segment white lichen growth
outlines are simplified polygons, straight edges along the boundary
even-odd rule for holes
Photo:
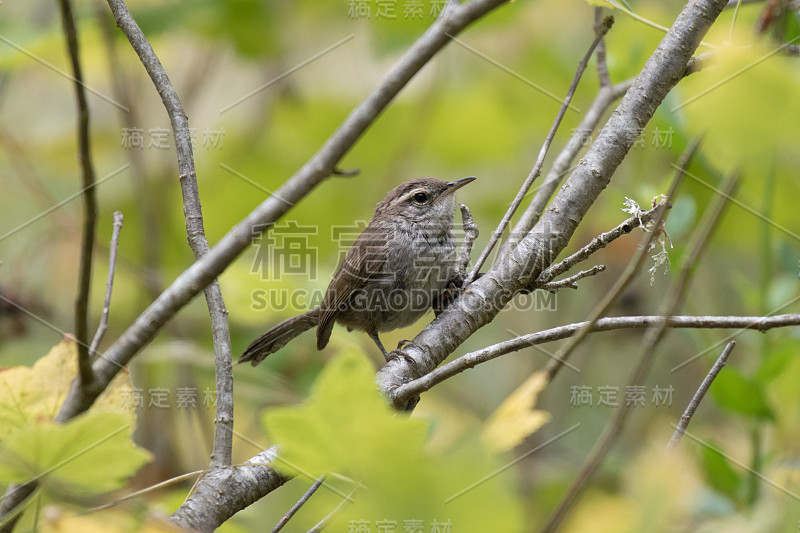
[[[659,268],[663,266],[663,271],[664,275],[669,273],[671,264],[666,246],[668,243],[671,250],[672,246],[671,240],[666,232],[664,230],[658,239],[661,249],[662,250],[651,256],[654,262],[653,266],[648,271],[650,275],[650,284],[651,288],[654,288],[656,274]],[[655,243],[651,243],[651,250],[655,247]]]
[[[641,227],[645,230],[641,217],[644,212],[636,201],[626,196],[624,201],[622,211],[630,214],[636,217]]]
[[[652,289],[655,284],[655,276],[659,269],[663,268],[664,275],[668,274],[671,265],[667,248],[667,244],[671,250],[673,245],[664,225],[662,222],[659,228],[653,228],[654,222],[651,220],[646,223],[642,220],[642,216],[646,213],[635,200],[625,196],[624,206],[621,210],[637,218],[640,228],[645,231],[655,231],[659,234],[657,240],[660,246],[660,251],[651,256],[654,262],[653,266],[648,269],[650,276],[650,285]],[[660,195],[653,199],[653,208],[660,201],[664,199],[664,195]],[[656,243],[651,243],[648,252],[656,248]]]

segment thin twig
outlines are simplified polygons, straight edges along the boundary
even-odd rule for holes
[[[601,87],[608,87],[612,86],[606,60],[606,49],[605,40],[601,39],[597,46],[596,54],[597,64],[597,72]],[[599,6],[595,6],[594,11],[594,29],[596,33],[602,31],[603,23],[603,8]]]
[[[654,359],[653,355],[657,346],[667,329],[666,317],[670,315],[681,305],[694,267],[720,217],[722,211],[738,182],[738,174],[734,174],[724,186],[724,193],[718,197],[710,209],[706,211],[698,231],[694,233],[688,246],[690,251],[684,260],[679,278],[671,286],[660,309],[661,321],[648,329],[641,344],[637,358],[639,361],[629,381],[629,385],[636,385],[643,382]],[[593,477],[620,434],[630,411],[630,405],[626,403],[619,408],[606,427],[603,433],[596,443],[576,478],[542,530],[542,533],[553,533],[558,529],[587,482]]]
[[[165,70],[144,34],[132,16],[123,0],[107,0],[118,26],[128,39],[153,82],[156,89],[169,116],[175,141],[188,241],[196,259],[201,259],[210,250],[204,231],[203,218],[192,150],[190,129],[184,108]],[[212,280],[204,289],[210,317],[215,356],[216,400],[215,432],[210,464],[210,469],[231,466],[233,414],[233,378],[230,334],[225,304],[217,280]]]
[[[540,274],[536,281],[537,287],[547,283],[556,277],[566,272],[575,265],[587,259],[593,254],[618,238],[629,233],[638,227],[646,226],[658,217],[662,210],[669,207],[667,199],[663,198],[653,207],[649,210],[633,216],[625,220],[614,228],[595,237],[586,245],[566,258],[546,269]]]
[[[127,149],[125,153],[130,165],[130,174],[136,211],[140,217],[141,232],[148,237],[140,240],[144,287],[150,300],[156,298],[163,289],[161,266],[161,232],[163,214],[158,202],[154,202],[151,196],[156,186],[147,169],[143,150]],[[113,18],[106,7],[100,2],[93,2],[97,24],[100,28],[112,86],[112,92],[114,99],[121,103],[122,107],[118,108],[120,121],[124,132],[143,131],[143,126],[139,106],[132,103],[134,88],[132,77],[128,76],[119,55]],[[164,174],[171,172],[171,167],[164,169]],[[160,173],[150,171],[156,175]]]
[[[559,110],[541,148],[534,166],[518,192],[504,216],[464,282],[463,287],[467,286],[475,280],[480,270],[502,235],[514,214],[525,197],[536,178],[540,175],[543,164],[552,142],[570,103],[580,80],[596,47],[610,29],[613,23],[613,17],[606,17],[603,22],[587,52],[579,64],[575,75]]]
[[[725,365],[728,357],[735,346],[735,341],[731,341],[726,346],[697,390],[694,395],[683,414],[666,448],[674,450],[680,442],[697,408],[707,392],[716,377]]]
[[[352,502],[353,501],[352,497],[360,486],[360,482],[355,484],[355,485],[349,494],[330,512],[311,528],[306,533],[320,533],[328,524],[330,520],[343,506],[347,501]]]
[[[201,476],[209,472],[208,470],[199,470],[191,472],[185,473],[157,483],[118,498],[110,502],[88,509],[88,513],[101,511],[113,507],[131,499],[135,498],[178,483],[196,476]]]
[[[276,533],[280,531],[297,512],[322,485],[327,475],[322,475],[313,483],[307,491],[292,507],[280,520],[273,529],[271,533]]]
[[[89,349],[89,354],[92,359],[97,351],[104,335],[107,329],[110,309],[110,303],[114,279],[119,234],[123,224],[123,216],[121,212],[115,211],[113,215],[113,224],[112,235],[110,243],[108,275],[103,308],[99,325]]]
[[[554,161],[552,167],[539,187],[529,205],[520,217],[508,238],[502,246],[500,255],[513,248],[524,238],[537,222],[549,200],[567,174],[573,161],[599,123],[608,107],[628,90],[633,80],[628,80],[612,86],[600,88],[593,102],[579,124],[574,130],[569,140]]]
[[[96,192],[94,187],[95,175],[92,163],[89,133],[89,112],[84,85],[79,53],[79,45],[76,24],[70,0],[59,0],[62,22],[72,69],[77,106],[78,121],[77,130],[79,148],[78,155],[81,164],[84,213],[78,282],[78,291],[75,303],[75,333],[78,349],[79,385],[86,389],[93,385],[94,379],[88,347],[89,299],[91,284],[93,253],[97,214]]]
[[[396,389],[396,393],[405,397],[412,397],[428,390],[439,383],[469,369],[507,354],[535,346],[568,338],[589,325],[589,321],[585,321],[556,327],[516,337],[466,354],[444,364],[422,377],[407,383]],[[775,328],[800,326],[800,314],[784,314],[771,316],[671,316],[666,318],[666,326],[670,328],[693,329],[727,329],[752,330],[762,332]],[[623,329],[639,329],[651,327],[665,320],[663,316],[651,315],[643,316],[607,317],[599,319],[591,326],[590,333],[613,331]]]
[[[549,291],[555,291],[561,288],[578,289],[577,281],[584,278],[598,274],[606,269],[605,265],[600,265],[596,265],[587,270],[581,271],[576,274],[560,280],[552,281],[537,286],[538,289]]]

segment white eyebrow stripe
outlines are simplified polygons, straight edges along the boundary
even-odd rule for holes
[[[415,189],[411,191],[402,196],[400,199],[401,202],[408,200],[416,194],[420,192],[426,192],[422,189]]]

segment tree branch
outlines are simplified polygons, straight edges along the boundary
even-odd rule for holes
[[[508,354],[534,346],[568,338],[589,325],[590,321],[583,321],[524,335],[468,353],[444,364],[422,377],[398,387],[394,392],[398,397],[409,398],[420,394],[447,379],[478,365]],[[676,316],[664,317],[656,315],[617,317],[606,317],[598,320],[588,329],[591,333],[612,331],[623,329],[639,329],[651,327],[665,320],[666,327],[686,329],[728,329],[751,330],[764,332],[770,329],[793,326],[800,326],[800,314],[783,314],[771,316]]]
[[[628,80],[615,85],[601,86],[592,104],[569,140],[555,160],[550,171],[542,183],[528,206],[521,216],[501,250],[501,256],[510,248],[514,247],[533,227],[540,217],[548,202],[567,173],[572,162],[585,143],[587,138],[596,128],[608,107],[615,101],[624,95],[632,84],[633,80]],[[713,54],[711,51],[692,57],[688,62],[684,73],[684,77],[697,72],[707,67]]]
[[[89,349],[89,354],[92,359],[95,355],[107,329],[109,316],[111,296],[112,292],[114,278],[119,235],[123,224],[123,216],[121,212],[117,211],[113,215],[113,226],[109,252],[109,263],[106,290],[101,318],[99,325]]]
[[[618,238],[629,233],[637,227],[644,227],[656,220],[663,209],[669,207],[666,197],[657,202],[654,207],[647,211],[630,217],[611,230],[597,236],[586,245],[576,252],[559,262],[544,270],[535,281],[537,286],[548,283],[556,277],[566,272],[577,264],[587,259],[594,253]]]
[[[476,261],[472,269],[464,281],[463,287],[467,286],[477,278],[478,273],[504,232],[511,219],[528,192],[534,181],[540,174],[546,156],[566,111],[569,106],[582,76],[595,49],[612,26],[614,18],[609,16],[605,18],[597,30],[595,37],[584,57],[579,63],[576,73],[558,112],[540,150],[536,161],[531,171],[523,183],[516,196],[484,249]]]
[[[94,170],[91,158],[91,149],[89,133],[89,111],[85,93],[83,77],[79,54],[79,45],[76,25],[70,0],[58,0],[72,70],[77,106],[77,116],[78,156],[82,171],[83,224],[78,283],[78,291],[75,303],[75,333],[78,349],[79,387],[90,387],[94,380],[88,346],[89,299],[91,283],[94,241],[97,221],[97,207]]]
[[[169,116],[175,141],[188,241],[197,261],[210,251],[205,235],[200,199],[195,170],[188,119],[182,104],[166,72],[147,39],[132,16],[123,0],[107,0],[116,22],[128,39],[151,79]],[[215,357],[216,383],[216,402],[215,435],[210,464],[211,469],[231,465],[233,414],[233,379],[230,335],[226,309],[218,282],[215,278],[204,289],[210,317]]]
[[[731,341],[726,346],[699,387],[683,414],[667,446],[668,449],[676,449],[682,438],[689,424],[694,413],[716,377],[725,365],[728,357],[735,346],[735,341]]]
[[[289,480],[271,467],[277,456],[277,447],[272,447],[251,458],[244,466],[225,467],[210,471],[196,484],[196,489],[183,505],[171,515],[172,521],[182,528],[203,533],[212,532],[237,512],[250,505]]]
[[[522,238],[524,238],[537,222],[546,205],[561,182],[568,172],[573,160],[584,145],[588,136],[594,131],[610,105],[625,94],[633,80],[629,80],[613,86],[605,87],[601,86],[594,100],[567,143],[554,161],[550,171],[540,185],[529,205],[523,213],[501,248],[501,256],[505,254],[510,248],[514,248]]]

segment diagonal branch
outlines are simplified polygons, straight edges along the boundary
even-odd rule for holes
[[[563,279],[538,284],[537,288],[548,291],[553,292],[557,291],[558,289],[565,288],[578,289],[577,281],[604,271],[606,269],[605,265],[600,264],[594,266],[589,269],[582,271]]]
[[[697,408],[707,392],[716,377],[725,365],[728,357],[735,346],[735,341],[731,341],[726,346],[697,390],[682,416],[668,444],[668,449],[676,449],[682,438]]]
[[[627,80],[614,85],[601,85],[593,102],[567,143],[556,158],[550,171],[545,178],[528,206],[513,229],[508,239],[501,248],[501,255],[510,248],[514,247],[533,227],[541,216],[548,202],[567,173],[573,161],[599,123],[605,112],[612,103],[624,95],[632,84],[634,80]],[[708,66],[713,53],[707,52],[693,57],[688,61],[683,75],[688,76],[699,71]]]
[[[587,139],[595,129],[611,104],[623,96],[630,86],[633,80],[629,80],[612,86],[601,86],[593,102],[574,131],[567,143],[555,159],[550,170],[535,193],[531,201],[512,230],[510,236],[503,244],[500,255],[504,255],[509,249],[515,247],[518,243],[533,227],[540,217],[547,203],[555,192],[558,186],[569,171],[570,166],[580,150],[585,144]]]

